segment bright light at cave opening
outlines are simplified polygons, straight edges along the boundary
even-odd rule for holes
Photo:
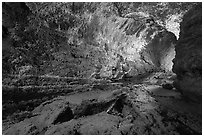
[[[142,51],[145,47],[147,43],[143,40],[141,39],[137,39],[139,40],[134,41],[131,46],[130,45],[127,49],[127,53],[133,55],[133,54],[141,52],[141,49]]]

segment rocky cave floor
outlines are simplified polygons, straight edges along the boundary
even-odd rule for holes
[[[163,134],[202,134],[202,106],[183,98],[180,92],[171,86],[176,74],[171,73],[155,72],[139,78],[135,78],[117,81],[101,80],[73,79],[69,78],[47,77],[49,76],[39,78],[38,86],[29,86],[29,81],[33,78],[27,78],[28,83],[23,85],[12,87],[3,83],[3,114],[3,123],[2,130],[3,134],[56,134],[60,135],[67,134],[73,134],[77,135],[84,134],[88,135],[91,134],[103,134],[101,135],[110,134],[118,135],[134,134],[138,135]],[[26,82],[26,78],[22,81]],[[17,83],[22,83],[18,81]]]

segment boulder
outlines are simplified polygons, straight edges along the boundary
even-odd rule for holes
[[[173,66],[173,73],[174,71],[177,75],[177,79],[174,81],[174,85],[178,90],[182,91],[183,95],[190,99],[201,103],[202,101],[202,4],[198,4],[198,5],[185,14],[182,22],[180,28],[180,36],[177,43],[175,48],[176,52],[176,55],[174,60],[173,61],[174,65]]]
[[[84,93],[76,93],[72,95],[68,96],[64,96],[55,98],[51,100],[44,102],[32,111],[33,117],[26,119],[20,122],[15,124],[7,129],[3,134],[44,134],[44,132],[49,126],[53,126],[58,125],[64,123],[72,124],[77,119],[85,125],[82,129],[81,134],[96,134],[95,130],[98,132],[101,128],[102,125],[95,129],[91,129],[91,131],[87,131],[86,124],[90,125],[97,124],[97,121],[101,121],[105,120],[104,130],[108,129],[107,125],[110,119],[114,119],[110,115],[113,113],[107,114],[106,112],[109,108],[114,110],[119,111],[118,113],[122,113],[120,110],[122,106],[117,105],[126,98],[126,94],[122,93],[127,89],[117,89],[112,92],[108,91],[104,92],[95,92],[91,91]],[[93,115],[97,115],[89,118],[91,119],[87,121],[84,117],[88,117]],[[75,134],[74,131],[72,133],[70,130],[70,134]],[[115,116],[116,121],[118,118],[118,116]],[[110,132],[106,134],[115,134]],[[103,134],[105,131],[102,132],[98,134]],[[95,121],[92,119],[99,119]],[[113,122],[114,125],[118,123]],[[61,134],[65,134],[63,131]],[[66,130],[66,135],[68,132]]]

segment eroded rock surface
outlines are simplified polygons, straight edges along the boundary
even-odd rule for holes
[[[130,76],[137,76],[144,73],[159,70],[171,71],[173,65],[172,61],[175,55],[174,44],[175,46],[176,39],[175,35],[156,23],[153,18],[136,13],[132,13],[125,16],[126,18],[115,17],[111,17],[107,19],[100,19],[104,22],[98,24],[99,29],[97,33],[97,40],[102,47],[104,47],[104,51],[106,51],[105,57],[108,59],[103,67],[101,71],[101,75],[107,75],[112,72],[109,72],[109,67],[113,66],[117,68],[119,66],[118,64],[126,62],[131,70],[128,74]],[[99,17],[94,16],[90,24],[95,24]]]
[[[60,50],[54,54],[54,59],[50,62],[53,67],[48,67],[44,70],[46,74],[51,74],[61,76],[65,78],[55,77],[41,77],[21,75],[21,78],[14,78],[14,84],[4,81],[2,94],[4,99],[3,102],[3,134],[26,135],[54,135],[52,134],[61,135],[76,135],[80,134],[85,135],[102,135],[106,134],[119,135],[172,134],[202,134],[202,105],[186,101],[178,91],[174,87],[172,83],[176,76],[171,73],[163,75],[163,73],[146,73],[158,70],[170,71],[172,67],[172,60],[175,54],[174,49],[176,38],[174,34],[169,32],[164,28],[158,25],[151,17],[133,13],[121,17],[112,16],[106,18],[96,14],[92,14],[89,19],[83,34],[83,41],[81,45],[75,45],[69,46],[65,43],[60,46]],[[182,91],[182,80],[188,84],[199,78],[200,74],[197,68],[193,66],[192,72],[187,66],[185,70],[175,67],[175,71],[178,75],[178,81],[175,86]],[[127,77],[137,76],[131,80],[123,79],[119,81],[100,79],[100,78],[110,78],[112,74],[111,67],[116,67],[120,72],[122,63],[127,65],[125,69],[128,73]],[[184,23],[180,38],[185,40],[178,43],[188,43],[185,39],[186,34],[189,39],[199,39],[200,35],[200,30],[190,35],[194,25],[190,26]],[[7,13],[16,16],[8,7],[12,9],[18,9],[23,5],[15,4],[4,5]],[[185,58],[188,52],[184,53],[183,52],[179,55],[183,59],[184,63],[175,59],[175,65],[185,66],[185,61],[190,58]],[[15,24],[10,17],[4,18],[3,22],[8,22],[8,24],[3,23],[4,27],[12,28]],[[98,79],[88,79],[83,77],[89,77],[97,66],[99,68],[96,72]],[[193,24],[190,17],[183,20]],[[197,18],[193,16],[192,20],[197,23]],[[186,49],[177,49],[178,53]],[[64,77],[69,75],[70,73],[73,78]],[[200,51],[200,47],[192,48]],[[9,119],[11,114],[15,120]],[[189,27],[189,32],[183,33]],[[8,40],[4,38],[5,46]],[[116,79],[123,75],[121,72]],[[74,78],[79,74],[80,78]],[[193,52],[192,56],[198,54]],[[200,87],[200,82],[196,83]],[[6,30],[3,35],[7,34]],[[199,60],[196,65],[200,64]],[[99,63],[100,67],[95,64]],[[188,89],[192,89],[187,86]]]
[[[144,73],[159,70],[171,71],[173,65],[172,61],[175,55],[175,51],[174,46],[176,41],[176,37],[173,33],[169,32],[163,27],[157,24],[151,17],[147,16],[147,17],[139,14],[135,15],[137,13],[131,13],[134,15],[123,17],[113,16],[106,18],[97,14],[91,15],[83,34],[83,43],[79,45],[80,49],[71,49],[62,44],[62,50],[58,51],[54,56],[55,59],[51,62],[53,64],[45,71],[50,72],[54,75],[64,76],[70,71],[66,66],[73,66],[73,63],[80,64],[73,71],[82,69],[87,73],[83,73],[83,77],[89,77],[95,70],[99,75],[99,77],[104,78],[110,78],[113,73],[111,69],[113,67],[120,71],[121,71],[120,65],[124,63],[127,65],[128,76],[137,76]],[[92,56],[95,57],[92,62],[85,58],[91,58]],[[97,69],[97,65],[101,66],[100,70]],[[78,63],[80,59],[81,64]],[[76,57],[71,56],[74,54]]]
[[[183,21],[182,21],[180,29],[181,29],[180,34],[180,36],[176,45],[176,56],[173,62],[174,62],[173,70],[177,75],[177,79],[174,84],[177,89],[181,90],[186,97],[197,102],[202,102],[202,4],[199,4],[188,12],[184,17]]]
[[[90,91],[76,92],[71,93],[65,96],[61,96],[50,100],[43,103],[32,111],[33,116],[11,126],[7,129],[3,130],[3,134],[31,134],[68,135],[72,134],[77,135],[81,134],[86,135],[101,135],[110,134],[114,135],[137,134],[141,135],[160,134],[202,134],[202,124],[201,119],[202,115],[201,111],[201,107],[196,104],[187,102],[183,99],[180,93],[175,90],[162,89],[162,86],[156,85],[126,83],[107,83],[106,88],[94,87]]]
[[[111,67],[116,67],[119,71],[121,63],[126,63],[129,77],[157,70],[171,71],[172,67],[172,59],[174,58],[175,54],[174,46],[176,41],[175,35],[156,23],[153,18],[148,15],[146,16],[136,13],[131,13],[123,17],[119,17],[115,16],[105,17],[99,14],[91,14],[86,17],[88,21],[80,27],[79,33],[84,38],[76,41],[74,45],[66,43],[66,40],[59,38],[59,41],[57,45],[58,49],[52,49],[52,59],[48,62],[41,66],[43,71],[40,73],[45,74],[51,74],[61,76],[72,76],[89,77],[96,69],[98,64],[102,66],[99,76],[107,78],[112,75]],[[8,65],[7,58],[12,55],[7,53],[15,53],[16,48],[13,42],[17,42],[17,40],[10,36],[16,24],[21,24],[21,30],[27,31],[26,26],[30,14],[36,10],[37,6],[44,6],[40,3],[3,3],[3,35],[8,37],[3,39],[3,51],[5,59],[4,62],[6,62],[4,66]],[[52,33],[58,33],[55,30],[57,25],[53,26],[51,22],[48,22],[46,26]],[[26,66],[22,65],[22,68],[19,65],[19,70]],[[35,67],[32,63],[30,67]],[[58,40],[58,36],[54,37]],[[20,41],[17,45],[21,45]],[[5,66],[5,70],[7,70]]]

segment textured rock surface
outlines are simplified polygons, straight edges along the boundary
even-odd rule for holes
[[[106,66],[107,68],[110,66],[117,66],[118,62],[123,62],[119,59],[121,58],[127,62],[132,69],[129,73],[129,75],[136,76],[139,74],[145,73],[149,71],[158,70],[162,70],[171,71],[173,65],[172,60],[174,57],[175,53],[174,49],[174,45],[176,41],[175,35],[159,25],[150,17],[134,13],[126,15],[127,18],[110,17],[102,22],[99,26],[99,33],[97,39],[102,47],[103,45],[107,53],[105,57],[109,59]],[[106,74],[108,71],[106,69]]]
[[[68,48],[66,44],[62,44],[59,52],[56,52],[52,65],[45,71],[50,72],[54,75],[64,76],[67,72],[71,70],[70,67],[74,68],[72,74],[75,70],[84,71],[83,77],[89,77],[93,72],[96,68],[96,64],[101,65],[100,77],[110,77],[112,74],[111,68],[115,67],[119,70],[121,64],[125,62],[128,65],[127,70],[131,68],[128,74],[131,76],[136,76],[148,72],[159,70],[171,71],[173,65],[172,61],[175,55],[174,44],[175,46],[176,39],[175,35],[159,25],[155,22],[150,22],[151,17],[146,17],[142,15],[138,15],[133,13],[125,18],[113,16],[106,18],[97,14],[91,15],[89,20],[87,24],[87,28],[82,28],[86,30],[83,36],[83,42],[78,49],[74,49]],[[92,61],[86,59],[88,58],[93,58]],[[76,54],[74,58],[73,58],[72,54]],[[73,53],[69,52],[73,50]],[[77,66],[72,64],[77,64]]]
[[[13,46],[15,42],[14,38],[15,39],[19,39],[12,36],[12,29],[18,26],[18,24],[25,24],[27,21],[27,15],[29,14],[29,10],[25,3],[21,2],[3,2],[2,5],[2,54],[3,70],[4,74],[6,74],[14,69],[10,60],[8,59],[12,58],[13,54],[16,53],[16,52]]]
[[[199,4],[199,5],[190,10],[184,17],[183,21],[182,21],[180,29],[181,29],[180,34],[180,36],[176,45],[176,56],[173,62],[174,62],[173,70],[177,75],[177,79],[174,84],[176,88],[182,91],[185,96],[195,101],[200,102],[201,102],[202,98],[202,4]]]
[[[164,89],[160,86],[156,85],[138,84],[121,85],[120,83],[109,83],[109,90],[100,89],[96,87],[90,91],[74,93],[64,96],[58,97],[43,103],[32,111],[33,116],[13,125],[3,130],[3,134],[28,134],[71,135],[77,135],[81,134],[86,135],[103,135],[107,134],[117,135],[134,134],[132,135],[168,134],[202,134],[202,125],[201,116],[202,118],[201,105],[187,102],[181,98],[180,93],[173,90]]]
[[[202,134],[202,105],[191,102],[182,98],[181,93],[176,90],[172,85],[175,76],[171,72],[165,73],[146,73],[161,70],[169,71],[172,67],[172,60],[175,54],[174,45],[176,38],[174,34],[169,32],[164,28],[158,25],[151,17],[135,13],[128,14],[124,17],[105,17],[100,14],[94,13],[88,15],[88,21],[84,23],[80,29],[84,29],[80,35],[83,35],[80,41],[70,45],[67,42],[59,39],[59,50],[53,52],[53,57],[45,70],[46,76],[39,76],[27,75],[33,66],[23,66],[21,78],[16,78],[15,74],[11,84],[9,79],[3,82],[2,101],[3,124],[2,129],[3,134],[25,135],[54,134],[58,135],[83,134],[92,134],[99,135],[109,134],[120,135],[131,134],[135,135],[166,134]],[[18,17],[24,18],[23,12],[27,15],[24,5],[17,3],[4,4],[3,7],[3,27],[8,29],[12,28],[21,21],[25,22]],[[116,82],[104,79],[94,79],[80,78],[89,76],[96,70],[97,77],[110,77],[112,72],[111,67],[115,67],[120,71],[123,69],[128,72],[127,77],[138,76],[130,80],[116,80]],[[178,80],[185,80],[188,84],[197,77],[188,72],[184,71],[186,73],[178,74]],[[3,49],[8,48],[3,51],[9,51],[8,45],[12,45],[12,39],[8,39],[6,30],[3,34]],[[200,75],[195,68],[192,72],[196,75]],[[193,76],[191,77],[184,75],[187,79],[182,79],[183,74],[187,74]],[[176,82],[178,90],[180,85],[178,85],[183,83]],[[124,69],[120,66],[127,63]],[[195,37],[187,35],[190,39]],[[117,78],[124,74],[120,73]],[[194,29],[187,25],[187,28]],[[197,38],[197,30],[195,33]],[[183,57],[185,53],[181,54]],[[50,26],[49,30],[53,27]]]
[[[86,17],[88,21],[80,28],[83,33],[81,34],[83,37],[81,41],[77,40],[75,45],[71,45],[66,42],[68,40],[59,40],[57,47],[59,47],[53,51],[50,62],[45,63],[41,66],[43,71],[42,74],[51,74],[61,76],[66,76],[89,77],[95,70],[97,65],[101,65],[100,76],[103,77],[110,77],[112,73],[111,68],[114,67],[119,68],[123,61],[128,65],[127,70],[131,68],[128,74],[130,76],[134,76],[151,71],[158,70],[164,70],[168,71],[172,69],[172,60],[175,56],[174,45],[176,39],[175,35],[159,25],[150,17],[146,15],[135,13],[131,13],[123,17],[112,16],[106,18],[99,14],[91,14]],[[3,3],[3,25],[5,29],[8,29],[4,34],[13,32],[10,29],[14,29],[18,23],[25,27],[28,22],[27,16],[32,13],[29,9],[33,8],[31,3]],[[5,38],[3,41],[3,54],[15,48],[12,42],[17,40],[13,38],[11,39]],[[50,25],[49,29],[52,33],[56,33]]]

